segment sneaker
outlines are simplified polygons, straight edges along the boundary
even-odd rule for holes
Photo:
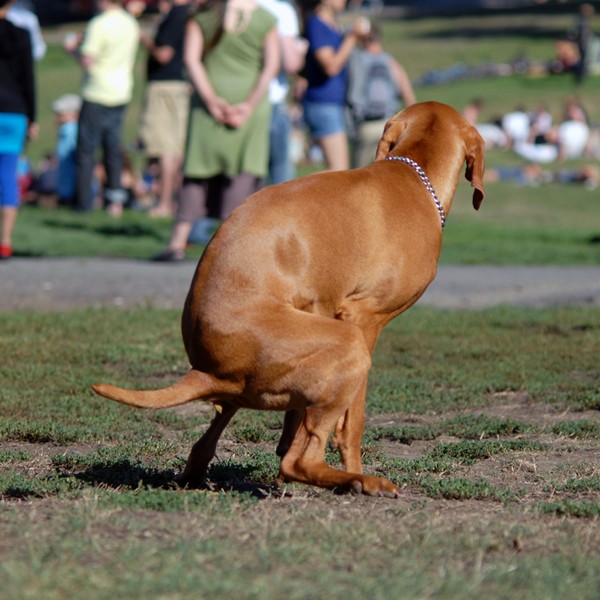
[[[12,247],[10,246],[0,245],[0,259],[8,259],[12,257],[13,255]]]

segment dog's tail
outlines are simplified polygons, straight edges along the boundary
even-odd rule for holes
[[[201,399],[209,401],[216,401],[222,394],[231,394],[238,390],[236,385],[232,381],[221,380],[200,371],[192,369],[179,381],[168,387],[156,390],[129,390],[108,384],[100,383],[92,386],[93,390],[98,394],[104,397],[124,404],[141,408],[151,408],[156,409],[177,406],[193,400]]]

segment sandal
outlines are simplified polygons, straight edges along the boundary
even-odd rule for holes
[[[8,259],[12,257],[13,255],[12,247],[7,245],[0,245],[0,259]]]
[[[175,250],[168,248],[151,257],[151,261],[156,262],[179,262],[184,260],[185,256],[184,251],[180,250]]]

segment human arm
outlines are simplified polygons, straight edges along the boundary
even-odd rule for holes
[[[211,115],[219,122],[225,122],[227,117],[228,103],[217,95],[209,79],[205,68],[202,62],[202,57],[204,49],[204,37],[200,27],[197,22],[190,20],[186,25],[184,43],[184,63],[193,86],[204,102]]]
[[[283,36],[280,38],[281,44],[281,53],[282,65],[285,72],[290,75],[298,73],[304,66],[306,54],[308,47],[308,41],[303,38],[292,36]]]
[[[401,94],[405,106],[409,106],[416,102],[416,97],[410,80],[403,66],[394,59],[392,57],[391,62],[391,72]]]
[[[140,43],[146,48],[156,61],[162,65],[169,63],[172,60],[176,50],[170,45],[166,44],[162,45],[157,45],[154,40],[143,32],[140,34]]]
[[[278,9],[278,18],[277,27],[280,39],[281,55],[281,62],[283,71],[290,75],[296,74],[304,67],[306,54],[308,47],[308,40],[299,36],[299,26],[298,17],[296,12],[292,5],[285,2],[281,1],[277,3]]]
[[[271,80],[277,75],[280,65],[280,52],[279,37],[275,26],[266,34],[263,51],[263,64],[262,69],[256,84],[245,101],[230,107],[227,122],[232,127],[241,127],[246,121],[259,103],[267,93]]]
[[[353,28],[345,35],[341,44],[337,49],[333,46],[328,44],[320,45],[313,50],[313,54],[317,62],[325,74],[330,77],[336,76],[343,70],[347,63],[354,48],[359,40],[364,34],[364,22],[358,19],[354,23]]]

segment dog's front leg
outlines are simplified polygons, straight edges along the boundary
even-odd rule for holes
[[[364,430],[366,397],[366,389],[367,383],[365,382],[362,390],[359,391],[356,397],[344,415],[338,420],[332,440],[332,446],[338,449],[342,463],[346,471],[356,473],[363,473],[362,460],[362,438]]]
[[[367,380],[365,380],[343,417],[338,420],[331,443],[332,446],[338,449],[342,463],[347,472],[363,473],[362,460],[362,437],[364,432]],[[364,323],[360,326],[371,355],[373,351],[381,329],[378,325],[374,327]]]

